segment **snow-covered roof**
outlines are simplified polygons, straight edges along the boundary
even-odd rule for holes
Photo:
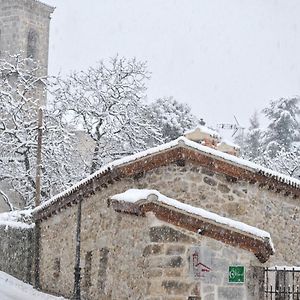
[[[198,125],[197,127],[192,129],[185,132],[184,131],[184,136],[188,135],[192,133],[193,133],[198,130],[211,136],[212,137],[220,138],[220,134],[217,131],[210,128],[202,125]]]
[[[235,220],[229,218],[223,217],[215,213],[210,212],[201,208],[195,207],[193,206],[168,197],[162,194],[156,190],[144,189],[129,189],[123,193],[112,196],[111,199],[125,202],[136,203],[140,201],[146,200],[149,196],[154,195],[157,197],[157,201],[162,203],[184,211],[201,217],[215,222],[221,224],[226,225],[233,228],[241,231],[246,232],[261,238],[265,238],[271,241],[271,237],[269,233],[263,230],[257,228]]]
[[[218,145],[225,144],[232,147],[236,149],[241,149],[239,148],[241,147],[236,144],[228,140],[222,139],[223,140],[219,143],[218,144]]]
[[[99,177],[123,165],[126,165],[155,154],[166,151],[173,148],[180,147],[185,147],[199,152],[205,155],[210,156],[218,160],[223,160],[229,163],[245,169],[254,173],[259,174],[298,189],[300,188],[300,180],[288,176],[266,168],[238,157],[225,153],[189,140],[185,137],[181,137],[172,141],[126,157],[114,161],[102,167],[97,171],[50,199],[46,201],[33,210],[33,215],[47,208],[61,199],[70,195],[82,187],[90,182],[95,178]]]
[[[266,261],[270,254],[274,254],[275,252],[270,233],[246,224],[245,223],[221,216],[198,207],[193,206],[168,197],[156,190],[142,189],[130,189],[122,193],[114,195],[110,198],[113,202],[113,207],[118,211],[137,213],[137,206],[144,207],[147,205],[156,204],[160,205],[171,210],[170,214],[173,218],[169,218],[165,209],[160,213],[157,214],[158,218],[165,218],[167,221],[173,223],[169,220],[175,218],[175,211],[182,213],[177,217],[179,222],[175,221],[176,225],[182,224],[185,218],[182,214],[194,217],[188,223],[191,229],[191,224],[195,225],[200,218],[201,222],[200,225],[206,224],[203,235],[211,236],[207,232],[212,225],[220,227],[222,228],[218,230],[212,228],[214,238],[224,241],[225,243],[242,246],[242,247],[255,253],[261,260]],[[258,242],[259,246],[254,249],[248,248],[238,242],[239,238],[235,244],[234,241],[234,232],[238,232],[243,235],[242,241],[247,238],[251,239],[249,244],[253,245]],[[220,236],[226,236],[226,229],[230,236],[230,241],[218,237],[217,230],[220,234]],[[203,226],[201,227],[195,227],[198,233],[202,234]],[[266,254],[260,253],[264,247]],[[125,204],[124,208],[119,204],[123,202]],[[151,209],[154,213],[160,210]],[[127,204],[132,206],[126,206]]]

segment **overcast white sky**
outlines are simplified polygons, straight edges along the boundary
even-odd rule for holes
[[[210,125],[225,122],[234,122],[233,115],[237,116],[241,123],[248,126],[248,119],[255,109],[261,110],[272,99],[300,94],[300,0],[140,0],[44,0],[44,2],[56,7],[51,23],[49,63],[49,74],[55,74],[60,71],[67,73],[72,70],[80,70],[94,64],[99,60],[111,57],[118,53],[120,56],[133,57],[147,61],[152,77],[148,85],[148,96],[149,100],[164,96],[173,96],[179,101],[189,103],[196,115],[203,118]]]

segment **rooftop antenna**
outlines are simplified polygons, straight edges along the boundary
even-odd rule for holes
[[[232,130],[234,131],[232,135],[233,138],[240,130],[242,137],[245,129],[246,128],[241,126],[236,117],[237,116],[234,116],[235,122],[235,124],[231,124],[225,123],[217,124],[217,127],[221,129],[228,130]]]
[[[240,133],[240,143],[241,151],[243,150],[244,138],[244,133],[245,127],[241,126],[237,119],[235,115],[234,116],[235,124],[231,124],[225,123],[217,124],[217,128],[223,129],[226,130],[233,130],[233,132],[232,137],[233,137],[238,133]]]

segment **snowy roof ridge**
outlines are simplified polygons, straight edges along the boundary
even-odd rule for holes
[[[211,155],[218,159],[223,159],[234,164],[245,168],[255,173],[261,174],[267,177],[270,177],[278,181],[292,186],[299,189],[300,187],[300,180],[288,176],[271,170],[249,161],[200,144],[192,141],[184,137],[180,137],[172,141],[161,145],[160,145],[114,161],[105,165],[97,171],[73,185],[69,188],[49,199],[33,210],[33,214],[40,212],[54,203],[80,189],[84,185],[96,178],[108,173],[118,166],[124,165],[153,154],[156,154],[172,148],[186,146],[199,151],[203,153]]]
[[[234,163],[241,166],[246,167],[246,168],[268,177],[272,177],[278,181],[285,183],[297,188],[300,188],[300,180],[267,168],[239,157],[234,156],[206,146],[197,143],[189,140],[183,137],[178,139],[184,139],[184,143],[188,146],[201,151],[207,153]]]
[[[107,164],[102,167],[97,171],[85,178],[73,185],[69,188],[56,195],[50,199],[46,201],[37,207],[33,211],[33,215],[49,206],[61,198],[69,195],[82,186],[90,182],[93,178],[98,177],[110,171],[115,167],[131,162],[149,155],[172,148],[179,145],[180,138],[176,139],[176,140],[145,150],[129,156],[124,157]]]
[[[269,239],[272,245],[270,233],[266,231],[257,228],[246,224],[245,223],[221,216],[215,213],[210,212],[204,209],[187,204],[166,196],[162,194],[156,190],[144,189],[130,189],[122,193],[118,194],[112,196],[111,199],[121,201],[132,203],[137,203],[141,201],[149,199],[151,195],[155,195],[157,197],[157,201],[167,205],[201,217],[210,220],[214,221],[219,224],[226,225],[230,227],[253,235],[259,237],[263,239]],[[272,246],[272,247],[274,251],[274,247]]]

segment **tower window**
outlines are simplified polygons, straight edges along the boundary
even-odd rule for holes
[[[32,29],[30,29],[30,31],[28,33],[27,50],[27,57],[29,58],[36,59],[37,57],[37,49],[38,39],[38,35],[36,31]]]

